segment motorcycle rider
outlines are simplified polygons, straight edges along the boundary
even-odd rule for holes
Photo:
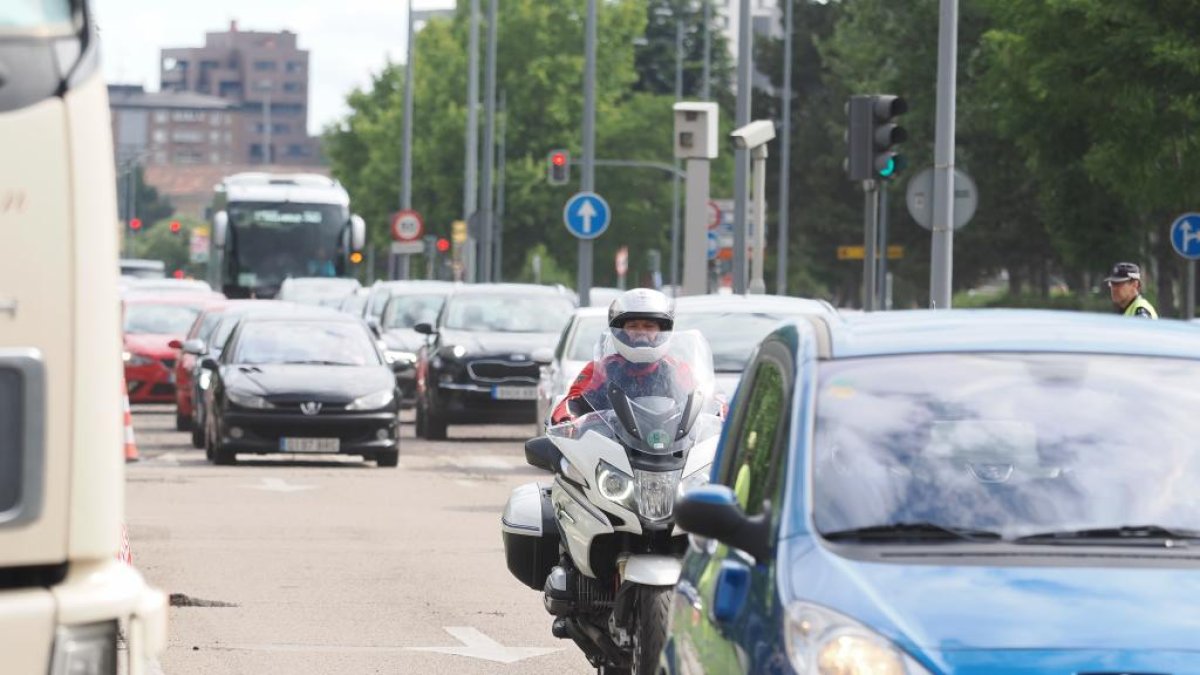
[[[689,366],[667,355],[675,322],[672,302],[662,293],[653,289],[639,288],[624,292],[612,302],[608,311],[608,323],[616,351],[598,364],[594,361],[587,363],[551,415],[551,424],[565,423],[593,410],[587,399],[606,399],[604,388],[608,382],[613,382],[632,397],[660,394],[690,383],[692,379]]]

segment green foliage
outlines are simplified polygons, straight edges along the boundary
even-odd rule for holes
[[[141,232],[131,235],[128,244],[132,257],[159,260],[163,261],[168,276],[177,269],[184,270],[189,276],[202,277],[206,266],[190,262],[189,247],[191,232],[194,228],[205,224],[199,221],[184,219],[180,219],[181,227],[179,233],[171,232],[170,225],[171,219],[165,218],[142,228]]]
[[[524,260],[518,273],[513,281],[526,283],[559,284],[571,288],[575,286],[575,273],[573,269],[566,269],[557,261],[544,244],[538,244],[524,250]]]
[[[1026,293],[1014,295],[1006,292],[986,293],[971,293],[963,292],[955,295],[953,299],[954,308],[1007,308],[1044,309],[1111,313],[1113,309],[1111,301],[1106,294],[1081,296],[1076,294],[1054,294],[1047,296]]]
[[[127,225],[130,215],[128,208],[130,194],[134,196],[134,215],[146,224],[170,217],[174,212],[174,208],[168,199],[158,193],[157,189],[145,183],[143,167],[139,165],[132,168],[132,173],[128,172],[121,173],[118,177],[117,182],[118,207],[121,220]],[[134,181],[131,194],[130,180]]]

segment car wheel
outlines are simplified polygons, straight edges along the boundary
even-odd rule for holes
[[[448,423],[444,417],[434,412],[427,410],[425,417],[425,431],[424,438],[431,440],[446,440]]]
[[[385,468],[398,467],[399,454],[399,450],[392,450],[390,451],[382,451],[376,454],[376,462],[378,467]]]
[[[194,448],[202,448],[205,444],[202,430],[195,425],[193,425],[191,432],[191,443]]]
[[[192,427],[190,416],[184,415],[177,412],[175,423],[175,427],[177,431],[189,431]]]
[[[219,430],[214,422],[208,446],[209,459],[216,465],[232,465],[236,463],[236,453],[228,448],[224,447],[220,440]]]
[[[425,438],[426,429],[425,410],[424,406],[419,399],[415,407],[416,407],[415,415],[414,432],[417,438]]]

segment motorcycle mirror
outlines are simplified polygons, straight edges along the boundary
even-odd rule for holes
[[[555,472],[562,457],[561,453],[551,439],[546,436],[539,436],[528,440],[525,444],[525,455],[527,463],[532,466],[551,472]]]

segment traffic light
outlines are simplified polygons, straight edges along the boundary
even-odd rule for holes
[[[131,230],[137,231],[141,229],[142,225],[141,218],[134,218],[130,219],[129,225]]]
[[[445,238],[438,238],[436,242],[436,250],[440,253],[445,253],[449,251],[451,247],[450,241]]]
[[[181,223],[177,220],[172,220],[169,225],[170,231],[176,234],[181,231]]]
[[[174,279],[185,279],[185,274],[182,269],[175,269],[172,275]]]
[[[350,254],[349,259],[351,263],[356,265],[362,263],[364,257],[362,253],[357,251],[355,251]]]
[[[555,150],[550,152],[548,156],[547,177],[549,184],[554,185],[564,185],[568,183],[570,178],[570,158],[569,153],[565,150]]]
[[[857,181],[889,179],[907,166],[907,161],[897,150],[896,146],[907,139],[907,131],[897,123],[896,118],[909,110],[905,98],[893,95],[857,95],[851,97],[848,107],[848,129],[847,133],[848,153],[846,168],[849,179]]]

